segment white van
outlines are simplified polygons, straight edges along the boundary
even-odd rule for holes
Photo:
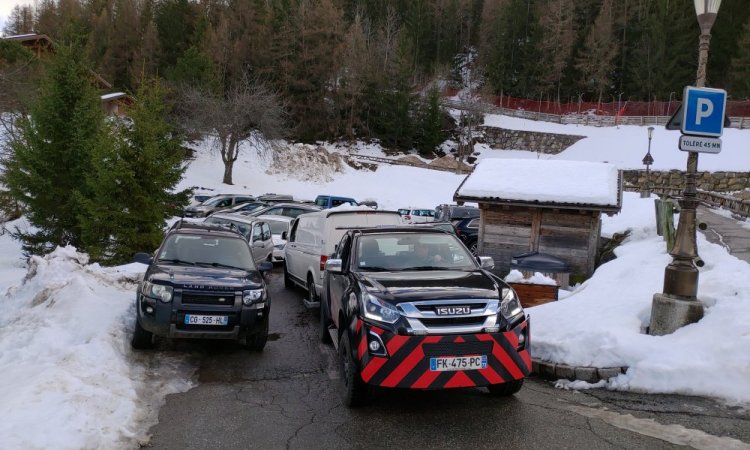
[[[401,225],[400,215],[395,211],[374,210],[367,207],[357,207],[341,206],[336,208],[301,215],[292,223],[285,248],[284,279],[286,288],[298,285],[309,291],[304,303],[308,308],[319,306],[319,295],[322,289],[322,276],[328,256],[335,252],[335,247],[349,228],[368,227],[387,225]]]

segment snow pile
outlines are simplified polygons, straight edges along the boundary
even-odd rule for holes
[[[554,279],[547,276],[539,272],[535,272],[531,277],[525,277],[523,273],[513,268],[507,275],[504,280],[509,283],[529,284],[550,285],[557,285],[557,283]]]
[[[461,187],[458,193],[461,197],[484,198],[496,198],[513,201],[535,201],[552,203],[612,206],[618,206],[618,169],[613,165],[600,163],[548,160],[484,159],[476,168]]]
[[[710,243],[698,232],[699,253],[707,264],[701,268],[698,297],[706,306],[705,317],[697,323],[686,326],[667,336],[650,336],[643,333],[649,323],[653,293],[662,292],[665,266],[671,261],[662,238],[656,235],[653,214],[648,222],[643,222],[645,205],[653,209],[653,201],[627,193],[621,216],[615,220],[633,224],[633,232],[616,251],[617,259],[602,265],[591,278],[562,300],[528,309],[534,320],[532,351],[534,358],[577,366],[611,367],[624,366],[629,368],[626,373],[608,381],[608,388],[655,393],[673,393],[721,398],[730,403],[750,404],[750,285],[750,264],[731,256],[720,246]]]
[[[317,182],[329,182],[334,180],[335,175],[342,173],[346,164],[340,154],[328,152],[324,147],[300,144],[280,145],[272,151],[271,161],[266,173],[280,176],[284,178],[295,178],[299,180]]]
[[[28,274],[21,285],[11,288],[0,299],[0,399],[0,434],[3,448],[93,448],[134,447],[148,439],[144,432],[156,421],[158,409],[166,394],[188,390],[192,371],[181,359],[166,356],[151,362],[147,356],[130,354],[129,340],[134,318],[134,281],[142,272],[144,266],[134,265],[103,269],[97,265],[87,266],[87,256],[76,252],[73,247],[59,248],[47,256],[30,258]]]

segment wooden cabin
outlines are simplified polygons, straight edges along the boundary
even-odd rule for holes
[[[614,214],[620,211],[622,202],[622,179],[620,171],[611,164],[589,162],[554,160],[483,159],[477,166],[473,173],[467,176],[454,194],[454,200],[460,203],[472,202],[480,204],[480,224],[478,242],[478,254],[495,258],[495,272],[504,275],[509,271],[512,256],[534,251],[552,255],[566,261],[574,275],[590,276],[594,271],[601,230],[601,213]]]
[[[133,101],[133,98],[125,93],[121,92],[116,92],[107,94],[101,95],[101,103],[105,114],[113,116],[123,116],[125,113],[125,107],[132,105]]]

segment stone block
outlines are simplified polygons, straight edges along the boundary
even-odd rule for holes
[[[621,367],[614,367],[612,368],[601,368],[597,369],[598,373],[600,379],[605,380],[618,376],[623,373]]]
[[[538,363],[539,367],[537,373],[538,376],[545,379],[556,379],[555,368],[557,364],[544,361],[539,361]]]
[[[555,370],[556,377],[559,379],[564,379],[575,380],[575,367],[563,364],[557,364]]]
[[[597,368],[593,367],[575,367],[575,379],[591,383],[595,383],[599,381],[599,377]]]

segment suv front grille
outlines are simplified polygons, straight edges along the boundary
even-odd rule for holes
[[[182,293],[182,303],[185,304],[213,305],[230,307],[234,306],[235,300],[235,296],[234,292],[228,292],[221,294],[217,294],[213,293],[209,294],[197,293]]]

